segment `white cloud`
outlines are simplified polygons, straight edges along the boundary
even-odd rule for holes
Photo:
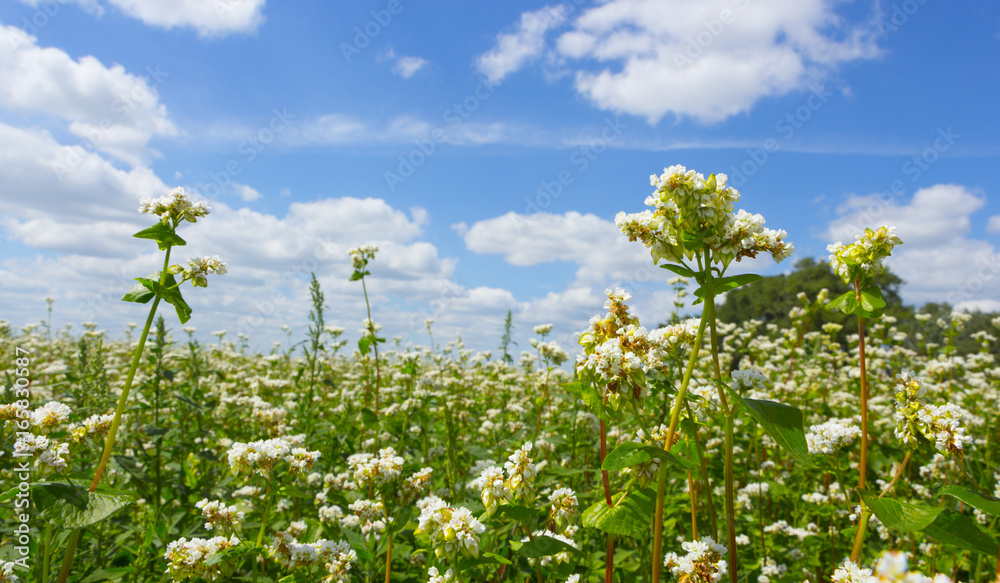
[[[266,0],[106,0],[127,15],[140,20],[147,25],[169,29],[180,28],[194,28],[201,37],[218,37],[238,33],[254,33],[264,21],[262,11]]]
[[[993,234],[1000,234],[1000,215],[995,215],[990,217],[988,223],[987,227],[987,231]]]
[[[104,9],[98,2],[98,0],[59,0],[55,3],[50,0],[19,0],[24,4],[45,11],[46,14],[51,17],[55,11],[59,10],[61,4],[78,4],[82,10],[88,13],[100,17],[103,13]]]
[[[251,202],[259,199],[263,196],[261,193],[248,185],[237,183],[233,183],[233,188],[235,192],[244,202]]]
[[[500,81],[510,74],[541,55],[544,49],[545,36],[548,31],[562,24],[566,18],[567,10],[565,6],[557,5],[543,8],[535,11],[523,13],[513,32],[498,34],[494,48],[477,58],[477,69],[492,81]]]
[[[821,80],[836,64],[877,55],[875,22],[851,23],[835,12],[836,0],[783,0],[752,4],[746,0],[683,0],[667,3],[654,0],[609,0],[579,13],[547,47],[545,33],[562,22],[550,18],[545,25],[529,29],[525,24],[540,13],[524,12],[517,34],[499,35],[495,47],[479,58],[479,70],[498,80],[545,53],[547,66],[556,68],[556,76],[571,73],[576,90],[599,108],[641,116],[654,125],[666,114],[692,117],[704,122],[715,122],[748,111],[759,99],[805,89]]]
[[[146,146],[154,136],[172,136],[178,133],[165,108],[159,101],[156,85],[170,74],[158,69],[150,69],[145,76],[129,73],[120,65],[105,66],[93,56],[85,56],[76,61],[60,49],[38,46],[35,39],[16,27],[0,25],[0,107],[18,113],[46,115],[70,122],[68,128],[85,147],[105,152],[133,166],[139,165],[157,153]]]
[[[393,72],[406,79],[410,78],[414,75],[421,69],[429,64],[429,61],[420,57],[410,56],[403,56],[398,59],[393,67]]]
[[[960,185],[939,184],[917,191],[909,202],[897,204],[894,200],[880,200],[879,195],[850,197],[840,209],[843,216],[831,221],[826,236],[832,241],[852,242],[865,227],[895,226],[904,244],[896,247],[886,264],[906,282],[900,293],[906,302],[918,305],[928,302],[947,302],[960,308],[982,306],[1000,296],[1000,255],[995,247],[987,241],[969,237],[972,215],[985,205],[985,199]]]

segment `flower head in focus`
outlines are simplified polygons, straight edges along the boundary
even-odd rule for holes
[[[144,198],[140,200],[139,212],[145,214],[152,214],[158,216],[163,224],[170,225],[175,225],[184,220],[194,223],[198,218],[206,216],[212,211],[204,201],[192,202],[188,194],[182,186],[173,189],[165,196],[157,198]]]

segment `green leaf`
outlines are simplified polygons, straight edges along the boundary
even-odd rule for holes
[[[371,336],[363,336],[358,341],[358,347],[361,354],[363,356],[367,354],[370,348],[370,346],[373,340]]]
[[[362,408],[361,413],[363,422],[366,427],[372,427],[378,425],[378,416],[371,409],[367,408]]]
[[[80,529],[104,520],[119,510],[135,502],[136,497],[133,493],[108,490],[101,490],[90,492],[64,484],[50,484],[41,485],[32,488],[32,495],[43,519],[65,529]]]
[[[146,475],[142,468],[140,467],[136,458],[132,456],[119,455],[115,455],[114,458],[117,463],[128,473],[134,478],[138,480],[146,480]]]
[[[978,492],[957,486],[951,485],[940,488],[936,494],[951,496],[981,511],[990,515],[1000,517],[1000,500],[982,494]]]
[[[159,221],[155,225],[134,234],[133,237],[137,238],[150,239],[156,241],[160,250],[165,250],[172,246],[182,246],[186,245],[186,241],[177,235],[171,227]]]
[[[733,398],[743,405],[771,437],[798,462],[808,468],[813,468],[817,466],[810,457],[803,427],[803,414],[801,410],[795,407],[772,401],[744,398],[727,386],[726,387]]]
[[[146,278],[134,278],[149,290],[164,301],[174,306],[176,312],[181,324],[186,323],[190,318],[192,310],[184,300],[180,291],[176,286],[176,282],[171,274],[168,273],[164,279],[164,284],[162,285],[157,281]]]
[[[826,305],[826,310],[832,310],[837,309],[845,314],[850,315],[857,313],[858,303],[854,291],[848,291],[837,297]]]
[[[494,515],[495,518],[505,517],[518,522],[530,523],[536,520],[541,516],[541,512],[533,508],[517,505],[506,504],[499,507]]]
[[[689,278],[693,278],[697,275],[693,271],[683,266],[673,264],[669,263],[664,263],[666,264],[659,265],[659,267],[671,271],[680,276]]]
[[[577,382],[573,383],[560,384],[565,390],[574,396],[583,400],[588,409],[601,420],[611,424],[615,419],[605,405],[602,398],[596,389],[585,383]]]
[[[713,282],[714,291],[716,295],[729,291],[736,288],[762,279],[761,275],[753,274],[742,274],[718,279]],[[694,295],[700,298],[705,298],[705,291],[703,286],[694,291]]]
[[[872,286],[865,289],[860,292],[860,306],[862,310],[862,315],[868,318],[876,319],[881,317],[886,306],[886,303],[878,286]]]
[[[143,284],[139,283],[129,290],[121,299],[124,301],[144,304],[149,302],[156,295]]]
[[[541,557],[554,555],[562,552],[581,553],[578,549],[563,541],[544,535],[536,537],[532,540],[523,543],[516,541],[510,541],[511,547],[519,554],[530,559],[536,559]]]
[[[605,457],[601,469],[611,472],[617,471],[655,459],[664,459],[684,469],[695,467],[694,463],[689,460],[676,456],[659,448],[635,442],[626,442],[619,445]]]
[[[879,499],[870,493],[864,491],[861,495],[867,505],[887,528],[907,532],[921,532],[942,542],[969,551],[977,552],[992,557],[996,556],[1000,550],[996,541],[980,529],[973,520],[966,516],[943,507],[934,507],[908,503],[886,498]]]
[[[634,492],[623,498],[625,493],[619,493],[614,496],[613,501],[614,505],[609,507],[604,499],[600,500],[583,512],[582,519],[582,524],[609,533],[626,536],[637,536],[649,531],[652,517],[654,513],[656,492],[651,488],[645,488]]]
[[[491,565],[509,565],[513,564],[510,560],[500,555],[489,552],[484,552],[478,557],[468,557],[460,559],[458,563],[458,567],[460,571],[465,572],[478,566]]]

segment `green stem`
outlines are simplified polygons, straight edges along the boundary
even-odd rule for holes
[[[372,344],[374,355],[376,375],[374,391],[375,393],[375,411],[376,418],[379,414],[379,401],[380,369],[379,365],[377,336],[374,329],[374,323],[372,320],[369,300],[366,289],[365,278],[361,277],[369,324],[369,330],[372,335]],[[379,437],[380,432],[376,431],[376,447],[378,447]]]
[[[859,492],[864,492],[866,488],[868,433],[868,395],[866,373],[865,342],[864,317],[858,314],[860,376],[861,390],[861,422],[862,428],[859,470]],[[867,527],[868,517],[870,513],[862,497],[860,501],[862,509],[862,522],[858,528],[852,550],[851,559],[855,564],[859,560]],[[860,284],[856,279],[855,284],[856,298],[860,304]]]
[[[733,443],[733,430],[735,414],[735,407],[729,408],[728,400],[722,387],[718,386],[718,390],[721,406],[726,418],[725,455],[725,486],[728,551],[730,582],[737,583],[738,565],[736,546],[735,508],[734,502],[735,494],[735,489],[733,467],[734,462]],[[722,376],[718,353],[717,325],[716,320],[716,309],[714,297],[714,288],[710,270],[705,270],[709,273],[705,286],[705,316],[709,321],[711,336],[711,347],[715,376],[721,384]]]
[[[671,447],[692,375],[697,362],[707,323],[706,312],[709,308],[707,303],[699,325],[695,341],[672,412],[665,446],[665,450],[669,452]],[[653,575],[652,583],[660,583],[663,557],[662,549],[663,510],[667,468],[667,463],[661,462],[657,483],[657,495],[653,527],[654,535],[652,553]],[[706,272],[708,280],[706,284],[706,299],[710,298],[712,294],[711,281],[711,273]]]
[[[108,463],[116,438],[117,431],[126,405],[131,387],[140,362],[145,343],[161,297],[157,296],[154,299],[125,381],[106,440],[104,450],[88,492],[94,492],[99,484]],[[65,583],[69,575],[76,547],[80,538],[81,530],[76,530],[70,539],[59,575],[56,583]],[[168,272],[170,255],[172,247],[167,247],[159,283],[164,286]]]

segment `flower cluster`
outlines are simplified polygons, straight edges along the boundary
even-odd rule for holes
[[[0,583],[20,583],[21,579],[14,573],[15,563],[0,560]]]
[[[557,527],[564,528],[569,525],[576,513],[578,502],[576,494],[572,489],[563,487],[555,490],[549,495],[550,508],[549,515],[550,519]]]
[[[410,476],[403,482],[401,493],[404,501],[412,501],[425,495],[429,490],[431,483],[431,476],[433,469],[429,467],[425,467]]]
[[[764,228],[764,218],[742,210],[733,215],[734,203],[739,200],[739,192],[726,185],[727,177],[723,173],[707,177],[677,164],[665,169],[661,176],[651,175],[651,185],[657,189],[644,203],[654,209],[632,214],[621,212],[615,218],[616,226],[632,241],[639,240],[650,249],[654,262],[661,259],[673,263],[683,263],[684,259],[693,259],[695,250],[685,245],[684,241],[701,240],[721,264],[726,265],[743,257],[753,257],[762,252],[769,253],[778,262],[795,252],[792,244],[783,240],[787,232]]]
[[[373,260],[378,251],[378,247],[373,245],[364,245],[353,248],[348,251],[351,259],[353,269],[357,272],[363,271],[369,260]]]
[[[483,469],[478,479],[473,481],[473,487],[481,491],[481,498],[486,509],[487,516],[491,516],[497,509],[500,504],[505,503],[511,500],[512,496],[511,492],[506,488],[503,469],[492,465]]]
[[[532,445],[530,441],[523,444],[520,448],[510,455],[504,465],[508,477],[504,485],[512,497],[520,497],[528,502],[534,493],[533,484],[536,473],[535,465],[529,455],[532,449]]]
[[[660,466],[660,458],[655,458],[624,469],[623,473],[634,475],[640,487],[644,487],[652,481],[657,476]],[[667,446],[666,442],[670,430],[664,423],[650,429],[651,435],[647,436],[645,430],[641,429],[637,430],[635,436],[632,441],[656,448],[666,450]],[[671,447],[677,443],[681,436],[679,431],[673,437]]]
[[[195,538],[191,539],[181,538],[170,543],[165,551],[164,558],[169,564],[166,572],[175,581],[182,581],[188,578],[200,578],[210,581],[219,581],[224,580],[225,561],[213,561],[213,557],[226,549],[237,546],[240,542],[235,536],[229,537],[220,536],[209,539]]]
[[[32,413],[31,423],[35,426],[44,429],[49,429],[67,421],[71,412],[70,407],[62,403],[54,401],[50,401],[41,407],[34,410]]]
[[[832,583],[879,583],[879,578],[872,576],[872,569],[863,568],[848,559],[845,563],[837,568],[832,577]]]
[[[664,564],[677,579],[678,583],[718,583],[728,572],[727,562],[724,558],[728,551],[725,546],[715,542],[712,537],[706,536],[697,541],[683,542],[682,547],[687,553],[682,557],[672,552],[665,555]]]
[[[423,506],[418,520],[419,524],[414,534],[426,534],[430,539],[436,554],[439,558],[447,557],[453,559],[460,555],[471,557],[479,557],[479,535],[485,531],[485,526],[474,517],[469,509],[463,507],[453,508],[440,499],[433,499]]]
[[[202,511],[202,515],[206,520],[204,527],[208,530],[216,530],[226,534],[233,534],[239,532],[244,518],[244,513],[238,510],[236,506],[226,506],[222,501],[210,501],[207,499],[203,499],[194,506]]]
[[[359,487],[366,488],[371,485],[379,488],[399,477],[404,465],[404,459],[396,454],[394,448],[388,447],[379,450],[378,457],[368,453],[352,454],[347,461],[353,473],[354,480]]]
[[[646,362],[651,346],[645,328],[639,326],[638,319],[630,315],[627,302],[632,296],[620,288],[606,290],[609,299],[605,302],[606,315],[602,318],[597,316],[591,317],[589,329],[580,336],[579,343],[584,349],[583,354],[578,355],[576,369],[581,377],[599,388],[602,397],[610,390],[615,396],[623,392],[637,399],[642,397],[646,388],[645,375]],[[616,404],[619,397],[613,397]]]
[[[858,236],[855,243],[848,245],[837,242],[828,246],[830,267],[846,283],[851,286],[857,282],[859,288],[863,289],[872,285],[874,278],[884,273],[883,260],[890,255],[895,245],[902,244],[902,240],[895,235],[895,227],[883,226],[874,231],[867,227],[865,233]]]
[[[323,563],[328,575],[322,578],[323,583],[347,583],[350,579],[350,571],[353,563],[357,562],[357,553],[343,540],[335,542],[321,539],[313,543],[299,543],[289,531],[279,531],[268,549],[268,553],[281,565],[287,568],[306,567]]]
[[[216,255],[199,258],[193,258],[188,261],[189,267],[183,270],[183,280],[190,280],[195,287],[207,287],[207,274],[216,274],[223,275],[228,273],[228,265],[221,261],[219,257]],[[175,270],[180,266],[175,266]]]
[[[922,397],[925,393],[920,381],[907,369],[898,374],[895,394],[896,408],[894,415],[896,422],[895,436],[905,445],[914,448],[918,445],[918,434],[935,443],[935,447],[942,453],[949,453],[959,456],[963,455],[966,446],[972,443],[972,437],[965,434],[965,428],[962,423],[966,415],[962,409],[950,403],[938,406],[927,403]]]
[[[113,422],[114,414],[99,415],[95,414],[88,418],[78,425],[75,424],[70,426],[72,440],[78,443],[83,441],[90,437],[99,436],[106,436]],[[124,426],[127,416],[123,414],[120,423]]]
[[[809,454],[833,454],[840,448],[852,442],[861,435],[861,429],[849,419],[842,419],[834,418],[823,423],[811,426],[806,434],[806,438]]]
[[[228,452],[228,460],[233,474],[257,474],[266,478],[270,478],[275,465],[283,460],[289,463],[293,474],[298,475],[304,475],[320,455],[320,452],[310,452],[302,448],[293,449],[287,438],[277,438],[266,440],[260,440],[249,443],[233,443]]]
[[[182,219],[194,223],[200,217],[207,216],[211,209],[204,201],[192,202],[183,187],[176,187],[165,196],[153,199],[149,198],[144,198],[140,200],[139,212],[145,214],[151,214],[159,216],[162,223],[169,225],[179,223]]]
[[[51,441],[48,437],[29,433],[20,434],[14,444],[14,456],[29,456],[36,457],[35,466],[45,469],[60,471],[68,467],[66,458],[69,454],[68,444]]]
[[[741,393],[745,391],[753,390],[764,391],[765,387],[765,383],[768,379],[763,373],[757,370],[746,369],[732,372],[731,376],[733,383],[732,388]]]

